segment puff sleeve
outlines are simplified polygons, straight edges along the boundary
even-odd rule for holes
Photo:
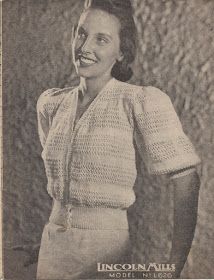
[[[182,126],[169,97],[163,92],[157,88],[153,87],[143,87],[143,89],[136,94],[134,108],[134,137],[137,148],[138,151],[144,161],[149,173],[152,174],[168,174],[191,167],[195,166],[200,163],[200,159],[196,153],[192,144],[189,139],[185,134],[182,128]]]
[[[39,138],[42,146],[44,149],[44,147],[48,134],[52,121],[55,109],[57,105],[57,99],[53,98],[54,92],[55,93],[60,89],[56,88],[52,88],[45,91],[39,96],[37,103],[37,112],[38,130]]]

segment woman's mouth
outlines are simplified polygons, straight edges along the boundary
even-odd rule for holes
[[[79,56],[78,59],[80,63],[81,66],[89,66],[94,64],[98,62],[97,61],[93,59],[87,57],[81,56]]]

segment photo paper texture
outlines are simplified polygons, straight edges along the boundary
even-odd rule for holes
[[[84,6],[84,0],[37,1],[29,0],[6,0],[2,3],[2,112],[3,116],[2,127],[3,151],[2,227],[3,279],[36,279],[38,264],[38,256],[42,235],[48,238],[56,238],[53,244],[63,244],[57,247],[45,247],[49,255],[46,266],[51,267],[52,259],[58,267],[64,271],[69,270],[72,265],[76,268],[81,267],[82,273],[90,261],[100,254],[100,256],[90,270],[85,269],[84,279],[130,279],[173,278],[174,264],[170,261],[173,233],[174,188],[180,188],[168,177],[174,172],[151,172],[149,161],[150,144],[167,138],[163,131],[159,139],[143,141],[147,131],[152,131],[152,136],[163,119],[170,123],[166,129],[172,137],[181,129],[174,114],[165,116],[166,108],[163,99],[172,104],[182,126],[183,131],[190,141],[201,163],[195,158],[190,165],[177,168],[175,172],[183,171],[195,165],[200,178],[200,188],[198,201],[197,220],[192,245],[180,277],[184,279],[210,279],[214,277],[213,265],[213,173],[213,71],[213,17],[214,1],[191,0],[177,1],[131,0],[137,35],[137,53],[134,61],[130,64],[133,74],[124,87],[126,97],[120,102],[115,88],[121,88],[120,81],[108,82],[98,90],[98,98],[94,96],[75,111],[70,110],[77,100],[69,99],[72,90],[79,86],[79,70],[84,77],[90,74],[97,75],[107,69],[112,59],[122,61],[124,53],[117,49],[117,37],[114,37],[115,49],[108,58],[105,52],[93,48],[85,51],[80,59],[80,69],[73,64],[72,44],[77,25]],[[92,164],[85,167],[85,178],[81,177],[85,166],[75,167],[76,172],[70,187],[62,190],[74,200],[65,202],[60,195],[60,184],[48,184],[47,167],[44,162],[44,148],[50,128],[53,134],[61,125],[66,116],[65,112],[69,112],[70,121],[73,113],[80,116],[76,124],[76,130],[84,131],[90,120],[94,121],[86,134],[92,148],[86,155],[85,148],[79,145],[84,141],[83,133],[75,143],[75,138],[66,138],[69,142],[58,142],[61,146],[57,148],[53,140],[53,147],[64,151],[60,172],[51,177],[51,181],[61,174],[71,174],[70,156],[76,157],[79,163],[85,159]],[[96,227],[80,233],[77,223],[72,234],[67,234],[54,219],[54,226],[44,232],[44,227],[48,224],[53,207],[60,213],[50,194],[59,194],[57,201],[64,201],[65,205],[84,206],[84,214],[77,215],[85,218],[91,226],[92,216]],[[126,165],[128,161],[133,162],[132,138],[124,129],[127,125],[118,126],[125,120],[131,124],[131,119],[124,118],[132,112],[136,107],[133,128],[138,116],[140,121],[140,108],[146,112],[141,118],[142,142],[134,140],[136,151],[135,159],[137,178],[133,183],[133,189],[127,187],[127,180],[134,177],[131,163]],[[58,116],[55,120],[49,119],[50,115],[43,114],[40,120],[41,129],[39,133],[38,101],[43,92],[45,98],[40,103],[42,109],[47,96],[53,96],[55,107],[45,105],[46,111]],[[87,32],[78,33],[78,38],[85,38],[103,23],[105,12],[97,14],[97,26],[92,20],[83,26]],[[145,127],[147,115],[157,113],[160,107],[162,112],[149,127]],[[72,208],[64,207],[63,214],[74,213],[69,223],[81,222]],[[102,190],[114,199],[109,210],[109,197],[105,198],[105,202],[98,196]],[[117,35],[120,25],[111,14],[109,23],[114,19],[112,32]],[[169,156],[170,143],[168,148],[157,148],[157,153],[162,153],[164,160]],[[70,196],[71,190],[83,190],[83,182],[89,192],[81,192],[81,201],[76,193]],[[89,193],[96,193],[100,200],[92,207]],[[118,204],[122,196],[127,219]],[[105,258],[105,253],[114,248],[113,258]],[[90,66],[94,73],[82,66],[95,63],[101,68]],[[120,254],[124,254],[123,248],[127,249],[122,263],[118,262]],[[105,99],[109,91],[112,95],[107,106]],[[113,129],[105,123],[108,118],[113,122]],[[110,149],[106,151],[110,139],[115,139]],[[102,168],[95,166],[96,159],[100,164],[102,158]],[[66,262],[56,261],[63,254]],[[148,108],[148,104],[156,104],[154,110]],[[111,167],[111,172],[104,176],[105,170]],[[81,279],[78,273],[70,279]],[[69,180],[62,176],[62,185]],[[120,5],[120,1],[112,0],[113,4]],[[107,127],[107,135],[102,131],[103,127]],[[107,40],[101,35],[101,44]],[[185,215],[179,222],[185,224]],[[69,279],[65,273],[60,279]],[[121,137],[116,134],[116,130],[120,129]],[[56,107],[62,106],[60,115]],[[99,140],[93,141],[95,132]],[[186,157],[181,155],[179,163]],[[119,168],[124,175],[119,176]],[[94,28],[88,29],[93,22]],[[118,115],[113,115],[117,108]],[[95,172],[97,180],[93,180]],[[129,240],[127,248],[125,240]],[[120,208],[120,214],[115,210]],[[102,78],[100,84],[104,85]],[[99,209],[94,211],[89,208]]]

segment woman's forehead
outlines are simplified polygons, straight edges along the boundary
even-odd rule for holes
[[[101,33],[119,33],[120,25],[120,23],[117,17],[102,10],[96,9],[92,8],[94,9],[89,9],[82,13],[79,20],[78,26],[82,27],[86,30],[88,30]]]

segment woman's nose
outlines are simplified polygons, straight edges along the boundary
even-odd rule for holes
[[[89,53],[87,52],[92,52],[93,48],[93,44],[91,38],[89,38],[89,37],[85,39],[81,47],[81,49],[83,53],[85,52]]]

